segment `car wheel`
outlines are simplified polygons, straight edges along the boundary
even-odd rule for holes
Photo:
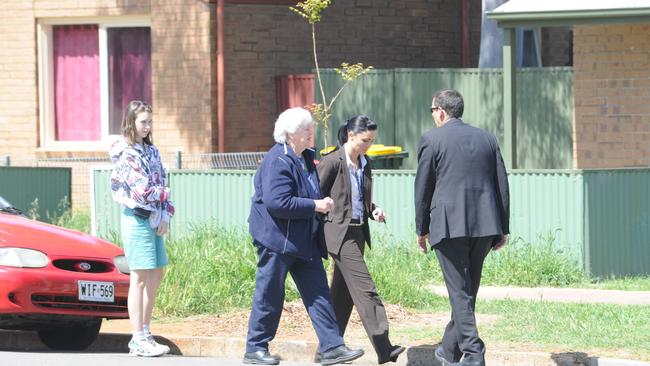
[[[46,330],[38,331],[38,335],[41,341],[48,347],[54,350],[65,350],[76,351],[83,350],[90,346],[96,339],[100,330],[102,319],[98,318],[83,324],[76,324],[71,326],[54,328]]]

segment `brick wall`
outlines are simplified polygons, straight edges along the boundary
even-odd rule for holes
[[[0,155],[10,155],[14,164],[32,165],[37,157],[58,158],[107,157],[106,148],[99,143],[95,149],[77,150],[74,146],[69,149],[44,148],[39,141],[38,95],[36,31],[36,19],[55,17],[98,17],[151,14],[152,53],[152,80],[155,127],[155,141],[165,157],[178,150],[186,152],[208,152],[214,149],[216,138],[216,130],[212,128],[216,118],[215,76],[213,64],[215,49],[214,35],[215,23],[215,6],[206,1],[164,0],[59,0],[55,1],[35,0],[14,0],[3,3],[3,12],[10,15],[3,18],[0,24],[0,46],[5,52],[0,53],[0,148]],[[72,198],[74,208],[83,208],[89,204],[88,168],[91,164],[84,162],[67,162],[60,165],[73,167]]]
[[[572,66],[572,51],[571,47],[572,41],[572,30],[568,27],[550,27],[546,28],[542,28],[541,34],[542,54],[542,66]]]
[[[217,146],[215,55],[216,12],[214,3],[209,1],[164,0],[14,0],[3,2],[4,17],[0,23],[0,106],[0,155],[9,154],[14,161],[32,161],[37,157],[105,157],[105,147],[100,145],[87,151],[46,149],[39,141],[36,28],[36,19],[52,17],[103,17],[127,15],[151,15],[152,79],[155,126],[155,141],[166,157],[179,150],[189,154],[215,151]],[[272,143],[271,133],[273,121],[277,117],[274,76],[285,74],[308,73],[313,67],[309,25],[285,5],[255,5],[227,4],[225,9],[226,125],[226,151],[265,151]],[[460,3],[456,0],[348,0],[335,2],[324,14],[323,21],[317,25],[320,63],[325,68],[338,66],[342,61],[361,62],[378,68],[411,67],[461,67]],[[470,66],[477,65],[480,37],[481,1],[470,0]],[[86,170],[81,162],[73,171],[73,206],[82,207],[88,204],[88,191]]]
[[[277,115],[275,99],[275,75],[307,73],[313,68],[310,27],[301,17],[290,11],[286,5],[249,5],[231,4],[225,6],[226,130],[226,151],[265,151],[272,143],[272,126]],[[347,0],[337,1],[323,13],[323,20],[317,24],[317,38],[320,66],[326,68],[336,67],[342,62],[359,62],[379,68],[412,67],[461,67],[460,3],[456,0]],[[478,45],[480,41],[480,23],[481,1],[472,0],[470,6],[470,58],[472,65],[478,64]]]
[[[170,0],[152,0],[151,12],[152,50],[152,81],[155,128],[154,141],[163,154],[178,151],[189,153],[204,153],[216,150],[216,73],[215,59],[216,49],[215,34],[216,14],[215,5],[204,1]]]
[[[579,26],[574,28],[574,90],[575,116],[574,139],[574,166],[578,168],[607,168],[637,166],[649,166],[650,159],[650,25],[646,24],[628,25]]]
[[[35,22],[32,5],[32,1],[19,1],[3,2],[2,8],[5,14],[10,13],[12,17],[4,17],[0,23],[0,79],[0,155],[8,154],[17,155],[31,155],[37,144],[37,113],[38,109],[37,96],[35,33]]]

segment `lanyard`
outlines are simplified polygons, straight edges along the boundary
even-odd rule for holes
[[[300,169],[304,177],[306,174],[306,178],[309,183],[311,187],[313,192],[320,198],[321,195],[319,187],[314,181],[312,176],[307,169],[306,164],[303,158],[299,158],[300,166],[301,164],[301,169]]]
[[[352,173],[355,178],[356,183],[357,181],[358,187],[357,185],[359,196],[359,201],[363,203],[364,199],[364,177],[363,172],[361,168],[357,169],[356,170],[356,171]]]

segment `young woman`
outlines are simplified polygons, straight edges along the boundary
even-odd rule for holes
[[[350,118],[338,131],[338,146],[334,151],[321,159],[318,169],[322,194],[333,199],[333,209],[325,216],[324,223],[325,239],[328,251],[334,262],[334,271],[331,289],[331,296],[339,328],[344,333],[350,316],[353,304],[356,308],[367,334],[377,354],[379,363],[396,362],[398,356],[406,348],[391,344],[389,337],[388,322],[385,310],[369,272],[364,259],[365,244],[371,245],[368,219],[384,222],[385,218],[383,210],[372,202],[372,176],[368,158],[365,154],[376,139],[377,124],[365,115]]]
[[[144,357],[160,356],[169,352],[169,347],[157,343],[151,333],[150,325],[157,292],[163,277],[163,267],[168,264],[163,237],[167,232],[170,220],[174,213],[174,207],[169,199],[170,193],[158,149],[153,145],[152,132],[152,107],[142,101],[131,101],[126,108],[122,124],[122,137],[110,147],[110,154],[114,167],[111,177],[111,186],[113,199],[122,205],[121,228],[122,240],[130,271],[130,284],[128,298],[128,310],[133,332],[133,337],[128,345],[131,354]]]

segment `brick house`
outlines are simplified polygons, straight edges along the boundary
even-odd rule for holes
[[[600,1],[560,1],[532,2],[524,0],[511,0],[487,16],[497,21],[506,33],[512,33],[515,27],[530,26],[573,26],[574,113],[573,144],[573,167],[577,169],[603,168],[644,167],[650,166],[650,3],[646,1],[622,0],[616,2]],[[509,73],[512,66],[504,63],[505,73]],[[516,144],[511,135],[512,145]]]
[[[277,114],[276,75],[310,73],[313,66],[309,24],[288,9],[293,0],[13,0],[3,3],[0,35],[0,155],[10,155],[13,162],[47,158],[106,158],[107,143],[118,133],[121,110],[129,98],[148,99],[154,107],[155,142],[168,162],[175,151],[186,154],[266,150],[271,144],[272,124]],[[475,67],[478,62],[481,21],[481,2],[477,0],[335,0],[317,26],[320,64],[325,68],[338,66],[342,61],[361,62],[379,68],[408,67]],[[556,49],[558,44],[566,50],[566,30],[550,28],[543,32],[543,57],[547,65],[565,65],[567,57]],[[88,205],[88,163],[70,163],[73,170],[73,206],[80,207]]]

